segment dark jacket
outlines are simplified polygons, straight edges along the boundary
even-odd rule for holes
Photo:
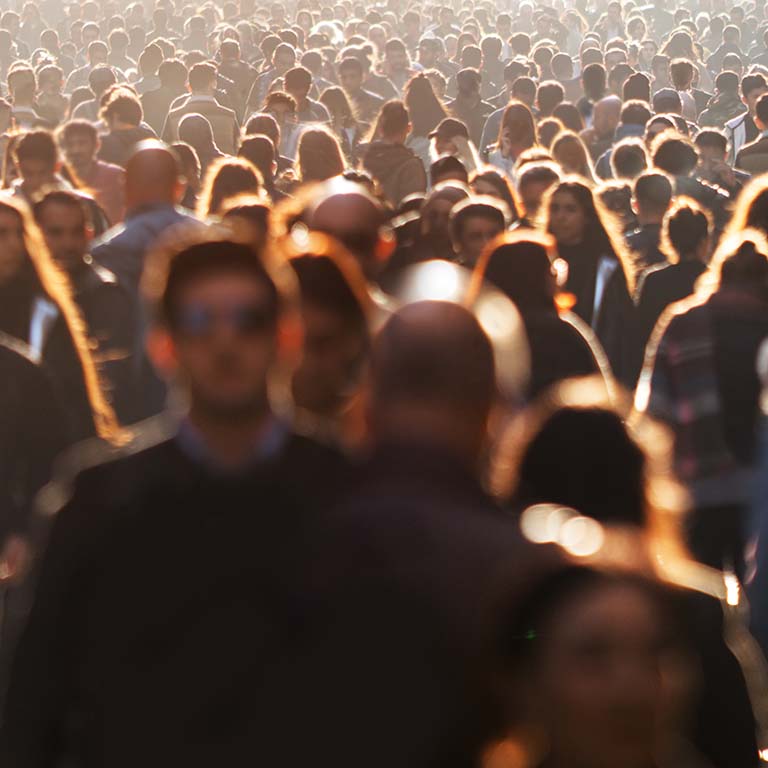
[[[314,726],[318,755],[333,754],[334,765],[355,766],[364,751],[368,768],[390,768],[394,765],[455,767],[472,765],[488,723],[486,703],[477,673],[478,650],[484,648],[501,595],[514,595],[524,579],[532,579],[549,564],[521,538],[515,522],[504,517],[483,490],[476,476],[449,452],[430,442],[398,440],[380,446],[358,471],[358,481],[330,527],[338,539],[330,549],[338,552],[331,584],[337,585],[331,602],[338,613],[318,659],[327,679],[321,690],[333,690],[335,710],[317,707],[321,721]],[[343,741],[334,736],[333,722],[345,722]],[[377,750],[366,750],[374,742]]]
[[[716,95],[712,98],[704,111],[700,114],[698,122],[703,127],[715,127],[722,128],[726,122],[746,112],[747,108],[741,100],[738,93],[729,93],[723,92]]]
[[[626,243],[635,256],[635,264],[637,271],[637,277],[649,267],[666,262],[666,256],[660,251],[661,225],[656,224],[641,225],[638,229],[626,236]]]
[[[295,705],[303,699],[302,660],[313,654],[317,586],[309,577],[320,518],[346,479],[346,463],[336,452],[289,432],[268,456],[240,472],[220,473],[199,462],[175,439],[81,473],[75,482],[73,495],[56,517],[40,571],[32,610],[15,659],[7,706],[3,765],[28,768],[72,763],[83,768],[181,764],[195,768],[213,764],[248,765],[265,759],[276,765],[285,746],[296,723],[312,719],[313,711]],[[309,759],[309,745],[293,744]]]
[[[446,110],[454,117],[462,121],[467,127],[470,138],[476,147],[480,146],[486,119],[496,110],[493,105],[478,98],[467,99],[459,95],[453,100],[445,104]]]
[[[427,188],[426,173],[422,162],[410,149],[401,144],[386,143],[382,141],[374,141],[363,152],[363,166],[379,183],[387,199],[393,206],[397,206],[403,198],[412,193],[424,193]]]
[[[531,356],[531,373],[528,397],[535,398],[553,385],[565,379],[594,375],[611,375],[608,362],[597,338],[588,326],[575,315],[568,313],[561,317],[554,310],[529,312],[521,310],[522,317],[529,343]]]
[[[106,393],[122,424],[130,424],[145,416],[136,402],[139,394],[133,372],[137,366],[133,356],[138,353],[135,347],[135,302],[125,288],[119,284],[115,275],[100,264],[90,264],[70,276],[74,298],[81,312],[92,347],[92,353],[106,389]]]
[[[31,505],[35,495],[50,478],[54,459],[67,443],[64,415],[55,396],[52,384],[45,371],[30,359],[28,349],[13,338],[0,336],[0,546],[8,533],[25,531],[28,523]]]
[[[637,365],[641,366],[645,357],[646,347],[657,323],[668,306],[693,294],[697,280],[706,270],[706,265],[697,261],[685,261],[677,264],[658,264],[647,269],[639,279],[636,293],[637,301],[636,345]]]
[[[141,98],[145,121],[150,125],[157,135],[161,135],[166,118],[170,110],[170,105],[178,96],[182,95],[183,91],[165,86],[161,87],[143,94]]]
[[[741,147],[737,154],[735,163],[736,167],[753,175],[758,175],[768,171],[768,136],[762,135],[753,141]]]

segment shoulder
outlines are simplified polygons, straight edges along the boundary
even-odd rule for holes
[[[745,121],[747,113],[745,112],[738,116],[729,120],[725,123],[726,128],[733,130],[742,125]]]

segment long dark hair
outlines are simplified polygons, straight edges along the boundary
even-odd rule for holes
[[[526,149],[537,145],[535,120],[529,107],[521,101],[514,100],[509,102],[503,114],[496,146],[501,149],[504,132],[508,130],[514,138],[514,143]]]
[[[616,258],[622,268],[630,296],[634,291],[636,271],[631,253],[627,247],[621,234],[621,228],[616,219],[605,207],[584,181],[576,177],[570,177],[551,188],[546,200],[546,231],[552,234],[551,225],[551,202],[557,193],[566,192],[571,194],[583,212],[586,220],[583,241],[581,245],[596,257],[600,255],[610,255]]]
[[[415,136],[428,136],[447,115],[446,111],[442,103],[435,93],[430,80],[425,74],[419,73],[410,79],[406,85],[404,95],[404,101],[410,115],[412,127],[411,133]]]

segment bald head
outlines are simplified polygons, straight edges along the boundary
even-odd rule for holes
[[[340,241],[358,259],[367,278],[374,279],[378,270],[377,255],[381,227],[385,222],[385,214],[381,204],[358,185],[351,183],[332,186],[330,193],[314,208],[309,217],[308,225],[311,229],[328,234]]]
[[[473,315],[461,306],[447,302],[425,301],[405,306],[391,317],[376,337],[371,358],[372,384],[372,426],[377,437],[387,434],[409,435],[421,441],[439,441],[474,460],[478,457],[485,437],[488,416],[496,396],[496,381],[493,349],[490,341]]]
[[[149,204],[176,204],[179,184],[179,165],[175,154],[161,142],[150,140],[138,144],[126,167],[126,202],[129,210]]]
[[[617,96],[608,96],[596,102],[593,112],[593,127],[599,136],[611,136],[614,132],[619,123],[622,105],[621,99]]]

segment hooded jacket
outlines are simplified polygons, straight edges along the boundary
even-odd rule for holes
[[[747,111],[746,107],[739,97],[738,93],[730,93],[724,92],[716,95],[709,103],[707,107],[701,114],[699,118],[699,124],[703,127],[722,127],[725,123],[738,117]]]
[[[393,206],[397,206],[403,198],[412,193],[425,193],[427,188],[426,173],[422,162],[407,146],[379,141],[374,141],[364,151],[363,166],[379,183],[386,197]]]

